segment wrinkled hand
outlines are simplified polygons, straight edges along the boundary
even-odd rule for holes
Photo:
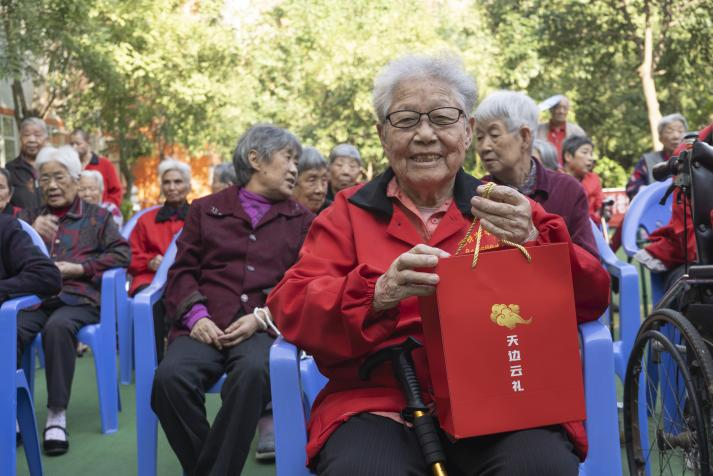
[[[59,226],[59,218],[54,215],[42,215],[37,217],[32,226],[40,235],[46,242],[51,242],[54,238],[58,230]]]
[[[148,268],[152,271],[156,272],[160,266],[163,260],[163,255],[158,254],[160,255],[157,255],[148,262]]]
[[[220,339],[223,346],[228,347],[236,346],[237,345],[251,337],[259,328],[259,326],[253,314],[247,314],[230,324],[226,329],[224,334]]]
[[[208,318],[200,318],[193,326],[190,333],[190,337],[206,344],[212,345],[221,350],[222,350],[223,345],[220,338],[225,334],[220,328],[218,328],[214,322]]]
[[[63,261],[60,261],[55,263],[56,266],[60,271],[62,278],[78,278],[84,275],[84,269],[81,264],[72,263]]]
[[[439,281],[438,275],[434,273],[419,272],[414,270],[420,268],[432,268],[436,266],[439,258],[445,258],[450,256],[447,252],[424,244],[419,244],[407,252],[400,255],[390,266],[386,273],[379,277],[376,283],[373,301],[373,309],[378,312],[396,307],[404,299],[414,296],[425,296],[433,294],[436,285]]]
[[[520,244],[533,239],[538,235],[532,221],[532,210],[529,202],[526,197],[514,189],[506,186],[495,186],[487,199],[481,196],[474,196],[471,200],[471,211],[474,216],[481,219],[482,226],[490,233],[500,238]],[[477,188],[477,194],[484,194],[485,185]]]

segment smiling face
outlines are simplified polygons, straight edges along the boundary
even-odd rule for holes
[[[273,153],[269,161],[259,159],[256,151],[252,150],[248,153],[248,159],[254,171],[246,187],[250,191],[261,195],[275,201],[283,200],[291,197],[295,186],[297,182],[297,164],[300,157],[290,148],[284,148]]]
[[[416,126],[406,129],[395,128],[387,121],[377,126],[383,149],[398,180],[401,189],[411,197],[416,190],[426,193],[438,193],[451,187],[456,174],[464,162],[466,151],[472,141],[473,119],[461,117],[457,122],[444,126],[433,125],[426,116],[421,116],[421,120]],[[463,108],[451,86],[439,80],[428,78],[410,78],[398,84],[393,93],[389,114],[396,111],[407,110],[425,113],[441,107]]]
[[[53,208],[60,208],[69,206],[73,203],[78,193],[78,181],[71,176],[65,166],[59,162],[52,160],[45,163],[40,167],[39,174],[39,183],[42,195],[47,205]]]
[[[167,203],[171,205],[179,205],[185,201],[190,190],[190,184],[178,170],[168,170],[163,175],[161,179],[161,191],[165,198]]]
[[[304,171],[298,176],[297,184],[294,189],[294,199],[311,211],[316,213],[321,208],[325,201],[327,189],[328,177],[328,173],[326,168],[317,168]]]

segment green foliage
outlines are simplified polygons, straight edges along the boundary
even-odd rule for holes
[[[713,11],[704,0],[643,0],[590,2],[567,0],[483,0],[476,2],[445,0],[391,2],[387,0],[289,0],[249,3],[248,7],[231,13],[223,0],[0,0],[0,78],[14,82],[29,78],[36,84],[34,101],[22,113],[55,111],[71,127],[79,126],[101,132],[119,145],[123,173],[130,180],[129,165],[134,158],[175,143],[194,153],[210,146],[227,157],[243,130],[257,122],[273,122],[293,130],[304,142],[326,153],[338,142],[352,142],[360,149],[371,174],[380,171],[387,164],[377,137],[371,103],[372,79],[387,62],[400,54],[450,51],[459,54],[478,81],[482,97],[491,89],[506,88],[525,91],[538,101],[556,93],[565,93],[573,100],[572,118],[588,131],[602,156],[597,167],[606,185],[622,185],[627,170],[644,151],[651,149],[647,111],[638,71],[646,12],[654,29],[654,76],[662,114],[683,111],[695,129],[708,122],[713,103],[711,88],[713,44],[710,40]],[[465,162],[468,170],[480,172],[472,149]]]
[[[628,178],[628,175],[623,167],[615,161],[606,157],[599,157],[596,162],[593,171],[598,174],[601,180],[603,188],[616,188],[625,186]]]

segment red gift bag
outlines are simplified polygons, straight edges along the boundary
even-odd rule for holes
[[[462,438],[543,426],[585,419],[585,411],[582,374],[568,244],[555,244],[480,252],[478,237],[475,255],[462,255],[440,260],[435,272],[440,278],[436,294],[420,299],[425,343],[439,423],[446,432],[457,438]],[[531,261],[523,256],[525,249]]]

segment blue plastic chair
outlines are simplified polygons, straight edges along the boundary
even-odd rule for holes
[[[35,296],[27,296],[6,301],[0,307],[0,383],[0,438],[0,476],[14,476],[16,472],[16,456],[15,421],[19,422],[28,467],[31,475],[43,475],[39,441],[32,397],[23,369],[18,370],[16,361],[17,343],[17,315],[21,310],[40,303],[39,299]]]
[[[128,295],[128,284],[125,278],[123,283],[118,283],[117,304],[117,317],[119,348],[119,358],[120,380],[121,384],[131,384],[132,370],[134,366],[133,357],[133,325],[131,315],[131,303],[132,299]],[[131,219],[124,225],[121,231],[122,237],[128,241],[132,232],[141,216],[148,212],[161,207],[159,204],[140,211],[133,215]]]
[[[116,299],[118,283],[124,283],[126,270],[122,268],[114,268],[102,273],[102,287],[100,309],[100,323],[85,326],[78,332],[78,339],[90,347],[94,356],[102,432],[106,434],[116,432],[118,428],[118,413],[120,406],[117,380],[116,359]],[[28,381],[30,391],[34,395],[34,385],[35,369],[32,349],[23,356],[23,369]],[[33,241],[47,254],[47,249],[38,233],[26,223],[21,222],[23,228],[31,236]],[[41,347],[41,335],[37,336],[31,348]]]
[[[648,234],[667,224],[671,219],[673,194],[669,195],[665,205],[658,204],[673,181],[669,179],[664,182],[656,182],[642,189],[633,199],[625,215],[622,226],[622,245],[627,255],[631,257],[640,250],[638,241],[640,230],[644,230]],[[652,304],[656,304],[664,294],[664,285],[662,273],[650,273]]]
[[[319,391],[328,380],[319,373],[313,358],[303,356],[295,346],[279,337],[271,347],[270,362],[271,383],[276,445],[276,471],[278,476],[308,476],[314,474],[305,467],[307,435],[306,425],[311,407]],[[580,466],[580,475],[609,476],[621,475],[622,471],[615,383],[613,345],[609,329],[598,320],[580,325],[579,330],[582,342],[582,351],[587,419],[585,425],[589,443],[588,457]]]
[[[37,232],[26,222],[20,219],[18,219],[24,231],[28,233],[34,245],[38,247],[46,256],[50,256],[44,242]],[[36,339],[32,344],[31,348],[32,348],[31,354],[26,357],[31,360],[36,354],[38,361],[38,368],[45,369],[45,362],[44,351],[41,343],[41,339]],[[34,381],[29,382],[31,391],[34,391]],[[25,356],[23,353],[23,362],[25,361]],[[23,368],[28,367],[23,363]]]
[[[613,342],[615,369],[616,375],[624,382],[628,360],[641,323],[640,311],[639,277],[635,267],[618,259],[610,247],[596,223],[590,220],[593,233],[603,267],[613,277],[618,278],[620,299],[619,306],[619,329],[620,339]]]

